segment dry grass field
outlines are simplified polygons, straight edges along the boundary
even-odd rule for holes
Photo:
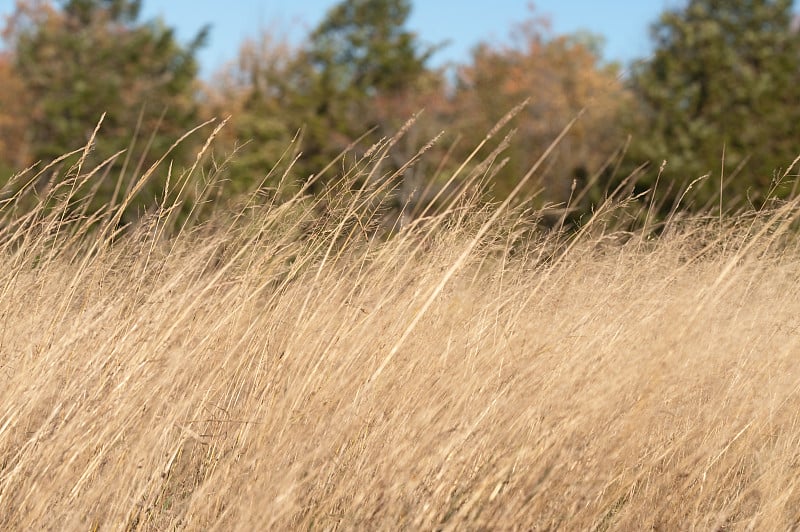
[[[613,221],[620,207],[610,201],[578,230],[535,229],[533,213],[503,205],[482,208],[466,194],[447,207],[387,235],[374,229],[382,218],[380,186],[326,195],[324,213],[304,193],[278,205],[257,194],[249,204],[225,208],[185,226],[170,204],[121,233],[114,205],[96,218],[82,212],[75,193],[93,179],[91,172],[74,172],[75,177],[23,210],[30,193],[8,197],[0,212],[0,530],[527,529],[656,530],[782,530],[800,527],[800,248],[794,223],[800,212],[797,202],[726,217],[674,217],[657,226],[630,230]],[[345,180],[367,177],[373,158],[355,167]]]

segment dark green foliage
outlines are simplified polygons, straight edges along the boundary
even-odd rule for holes
[[[403,91],[422,74],[431,51],[420,52],[415,35],[404,28],[412,6],[408,0],[347,0],[334,7],[320,25],[312,34],[309,58],[325,84],[326,89],[338,94],[349,94],[355,98],[384,91],[394,92]]]
[[[421,48],[414,33],[404,28],[412,6],[408,0],[345,0],[333,7],[300,47],[295,48],[269,34],[243,44],[235,64],[229,66],[220,79],[220,102],[214,112],[234,112],[231,143],[248,142],[230,163],[230,175],[234,190],[244,190],[272,171],[271,187],[283,174],[285,166],[281,165],[272,172],[296,133],[301,132],[298,149],[303,154],[284,183],[290,185],[319,172],[362,135],[372,130],[355,150],[356,157],[380,138],[392,136],[411,115],[428,105],[427,96],[438,93],[439,75],[426,68],[426,62],[434,50]],[[412,145],[396,145],[395,153],[404,164],[420,146],[420,141]],[[342,167],[337,163],[331,172],[315,182],[320,187]],[[399,163],[390,161],[386,166],[395,170]]]
[[[141,161],[144,169],[167,151],[171,144],[198,121],[195,82],[198,70],[195,53],[205,40],[206,30],[202,30],[186,47],[177,42],[174,31],[159,20],[138,22],[141,0],[69,0],[47,10],[17,13],[16,31],[10,36],[15,53],[15,68],[33,105],[30,118],[31,152],[34,159],[46,161],[80,147],[86,142],[102,114],[106,115],[92,159],[98,162],[131,145],[138,123],[140,137],[129,156],[131,168]],[[119,173],[124,158],[120,157],[100,187],[97,198],[99,205],[111,199]],[[179,164],[191,151],[191,146],[187,145],[173,153],[173,157]],[[156,195],[159,187],[157,178],[149,194]]]
[[[420,81],[427,72],[425,64],[434,49],[422,49],[415,34],[404,27],[411,10],[410,0],[344,0],[329,11],[326,17],[310,36],[310,42],[302,60],[309,66],[306,84],[300,91],[304,100],[298,108],[305,108],[309,113],[305,118],[307,128],[306,151],[321,162],[333,156],[350,142],[371,128],[377,128],[378,136],[391,135],[407,116],[393,116],[395,123],[385,121],[386,109],[396,99],[407,95]]]
[[[661,160],[668,160],[663,179],[674,184],[673,195],[695,178],[709,174],[710,178],[696,184],[695,208],[716,201],[720,183],[721,161],[724,147],[724,174],[731,179],[723,194],[724,202],[733,203],[762,198],[770,191],[774,179],[799,153],[796,131],[800,118],[800,41],[790,0],[691,0],[684,9],[665,12],[651,30],[656,47],[653,58],[635,68],[632,75],[633,86],[644,107],[644,122],[635,136],[633,157],[652,162],[647,184],[652,184]],[[775,194],[786,194],[790,184],[776,189]]]

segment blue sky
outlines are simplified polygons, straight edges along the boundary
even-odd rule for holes
[[[188,39],[206,23],[212,26],[209,45],[199,53],[204,75],[208,75],[225,62],[235,56],[238,46],[245,37],[254,36],[262,29],[284,33],[293,39],[298,39],[321,20],[327,9],[337,2],[331,0],[144,0],[144,17],[162,16],[169,25],[176,27],[181,38]],[[528,17],[528,0],[416,0],[408,26],[418,33],[423,42],[435,44],[447,41],[448,45],[434,56],[432,63],[438,65],[451,61],[462,62],[468,59],[470,49],[479,41],[505,40],[512,25]],[[534,12],[549,16],[556,34],[584,30],[602,35],[605,39],[604,58],[626,63],[649,54],[648,27],[664,9],[682,4],[681,0],[537,0]],[[5,15],[13,10],[14,0],[0,0],[0,14]]]

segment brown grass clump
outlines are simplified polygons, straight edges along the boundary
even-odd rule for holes
[[[787,529],[800,526],[800,296],[800,254],[793,227],[798,204],[722,219],[674,219],[659,228],[622,233],[607,224],[609,205],[577,231],[530,231],[520,210],[481,210],[465,196],[426,219],[380,237],[380,186],[327,196],[324,216],[302,192],[284,204],[252,201],[234,214],[216,213],[182,225],[177,201],[121,233],[117,206],[92,218],[60,192],[81,189],[81,172],[74,182],[52,192],[31,211],[16,209],[25,191],[6,201],[0,237],[2,312],[0,336],[0,528],[6,530],[59,529],[205,530],[264,529]],[[359,165],[345,180],[366,177],[376,158]]]

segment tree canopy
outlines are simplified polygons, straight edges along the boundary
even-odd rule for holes
[[[599,50],[602,44],[599,38],[591,34],[553,35],[549,21],[532,13],[530,17],[515,27],[510,44],[481,43],[473,51],[472,61],[460,68],[455,97],[460,113],[455,118],[460,128],[474,144],[510,109],[528,98],[529,103],[511,124],[518,129],[507,152],[509,159],[508,165],[495,176],[495,193],[503,198],[570,121],[584,109],[588,111],[558,147],[541,174],[535,188],[543,187],[542,200],[550,202],[568,202],[573,180],[578,179],[580,187],[587,185],[591,175],[601,170],[604,162],[623,143],[624,135],[619,123],[619,114],[630,99],[619,74],[619,64],[602,62]]]
[[[274,182],[295,184],[320,171],[363,135],[348,157],[315,182],[323,186],[379,140],[393,136],[409,118],[423,111],[416,123],[395,145],[377,175],[397,177],[398,204],[407,204],[418,190],[444,183],[507,112],[526,99],[529,103],[502,133],[514,128],[515,135],[485,177],[494,199],[503,199],[573,117],[582,117],[552,153],[525,193],[536,193],[538,203],[561,203],[587,212],[628,174],[607,169],[649,167],[637,180],[638,191],[659,183],[659,194],[673,200],[693,181],[692,209],[715,204],[723,176],[725,205],[741,206],[767,196],[789,194],[793,184],[777,182],[798,153],[793,134],[800,117],[800,35],[791,0],[693,0],[664,12],[651,28],[655,52],[627,70],[602,58],[602,39],[589,33],[557,34],[537,10],[511,29],[509,38],[479,43],[461,64],[432,66],[438,46],[425,44],[409,26],[412,0],[340,0],[300,42],[281,38],[279,28],[242,43],[238,57],[211,80],[198,80],[197,52],[207,38],[207,28],[183,44],[165,20],[141,20],[141,0],[20,0],[4,28],[5,50],[0,53],[0,172],[6,175],[40,160],[46,162],[85,145],[102,115],[106,116],[91,158],[95,163],[126,149],[96,190],[99,204],[122,193],[185,132],[207,118],[233,118],[216,142],[215,155],[235,154],[224,171],[229,195],[243,193],[272,175]],[[197,146],[190,139],[169,156],[178,167],[192,159]],[[435,136],[438,140],[421,163],[395,174],[418,150]],[[151,203],[163,193],[163,172],[142,192],[142,201]],[[494,147],[488,144],[459,176],[464,179]],[[627,145],[626,161],[607,165]]]
[[[141,0],[69,0],[58,4],[45,1],[21,2],[7,24],[5,36],[13,52],[13,73],[28,103],[29,162],[40,160],[47,161],[84,145],[104,113],[105,117],[93,158],[100,161],[123,149],[130,149],[127,155],[134,167],[139,160],[148,165],[164,154],[180,135],[198,123],[198,110],[196,78],[198,70],[195,54],[206,38],[207,29],[202,30],[186,46],[178,43],[174,30],[160,20],[139,22]],[[99,201],[107,201],[115,186],[111,179],[99,191]],[[178,161],[192,151],[190,145],[173,152],[173,158]],[[119,169],[123,162],[121,157],[114,167]],[[142,138],[133,141],[137,131]],[[159,184],[154,182],[153,195]]]
[[[635,136],[634,156],[659,164],[662,159],[667,161],[665,176],[683,185],[705,175],[714,177],[697,184],[699,203],[710,201],[718,189],[722,170],[731,181],[726,187],[727,200],[734,202],[765,195],[772,186],[773,179],[797,157],[796,126],[800,118],[800,109],[796,104],[800,95],[800,40],[790,0],[691,0],[684,9],[666,11],[652,27],[655,51],[651,59],[640,63],[633,73],[632,84],[641,104],[645,127]]]

